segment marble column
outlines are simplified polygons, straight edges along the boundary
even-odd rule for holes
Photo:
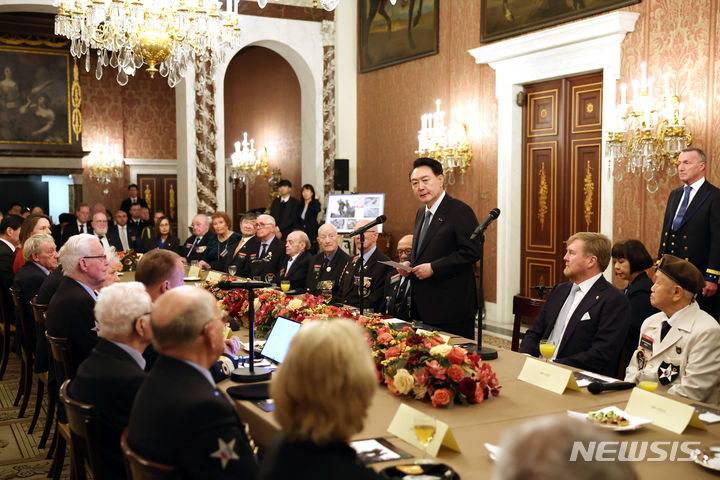
[[[216,153],[217,149],[215,114],[215,105],[214,92],[215,88],[214,79],[210,72],[209,63],[197,61],[195,75],[195,147],[196,179],[197,193],[197,211],[210,214],[218,210],[218,190]]]

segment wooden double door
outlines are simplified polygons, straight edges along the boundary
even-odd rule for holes
[[[177,175],[149,174],[137,174],[137,180],[139,194],[148,204],[149,209],[151,213],[151,219],[155,212],[161,211],[169,218],[172,228],[172,232],[182,239],[188,235],[178,235],[177,228],[178,202],[177,204]]]
[[[580,231],[600,231],[600,196],[602,147],[602,72],[544,82],[525,86],[526,99],[523,109],[522,229],[521,256],[521,295],[539,297],[533,286],[551,286],[565,280],[563,273],[566,241],[569,236]]]

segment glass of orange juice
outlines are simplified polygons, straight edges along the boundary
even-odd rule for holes
[[[539,347],[540,353],[545,359],[546,363],[552,357],[555,352],[555,346],[554,342],[548,339],[545,339],[540,341]]]
[[[654,381],[641,381],[638,383],[638,387],[644,390],[649,392],[653,392],[657,389],[658,385],[658,382]]]

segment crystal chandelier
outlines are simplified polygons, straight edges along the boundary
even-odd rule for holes
[[[263,153],[258,153],[254,145],[254,139],[247,140],[247,132],[243,132],[243,142],[234,142],[235,150],[231,156],[231,175],[230,180],[234,186],[244,186],[248,187],[253,184],[257,176],[268,176],[268,160],[267,147],[264,147]],[[250,190],[246,187],[246,191]]]
[[[113,179],[118,179],[123,177],[123,173],[124,159],[116,143],[111,149],[107,136],[105,139],[105,145],[95,145],[88,157],[88,165],[90,176],[103,186],[103,194],[109,194],[109,186]]]
[[[472,158],[472,153],[464,124],[456,121],[454,110],[452,114],[452,118],[449,126],[445,126],[445,112],[440,109],[440,102],[439,98],[436,102],[436,112],[421,115],[421,129],[418,133],[418,149],[415,153],[420,157],[427,157],[437,159],[442,165],[450,185],[455,184],[455,171],[459,170],[462,180],[467,169],[470,165]]]
[[[328,11],[332,11],[336,8],[339,3],[339,0],[313,0],[313,7],[317,8],[319,6]],[[268,4],[268,0],[257,0],[258,5],[263,8]],[[396,0],[390,0],[393,5],[395,4]]]
[[[647,67],[645,61],[641,65],[641,81],[632,80],[633,98],[627,103],[627,85],[621,84],[621,102],[616,108],[618,130],[609,132],[609,137],[606,143],[606,156],[613,170],[615,179],[620,182],[626,173],[640,175],[645,179],[648,192],[655,193],[659,188],[658,180],[664,171],[669,177],[677,174],[678,155],[692,142],[692,136],[683,118],[683,106],[679,101],[679,97],[670,90],[670,73],[664,74],[664,94],[656,99],[653,95],[653,79],[647,77]]]
[[[58,13],[55,19],[55,34],[71,40],[70,54],[79,58],[84,54],[86,71],[90,71],[90,49],[97,50],[95,74],[98,81],[102,76],[104,67],[117,68],[117,82],[121,85],[126,85],[129,77],[145,64],[151,77],[158,72],[167,79],[169,86],[174,87],[185,75],[186,67],[195,61],[210,62],[211,71],[240,45],[239,16],[235,13],[239,0],[228,0],[225,12],[221,8],[222,2],[197,0],[73,0],[59,0]]]

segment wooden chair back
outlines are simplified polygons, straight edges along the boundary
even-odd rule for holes
[[[10,287],[10,292],[16,309],[20,317],[22,332],[22,348],[26,353],[26,355],[31,361],[34,350],[35,340],[35,332],[34,319],[28,310],[24,295],[20,289],[16,287]]]
[[[74,378],[75,374],[75,370],[70,349],[70,343],[68,338],[60,337],[55,337],[46,332],[46,337],[50,345],[51,354],[54,361],[56,377],[58,383]]]
[[[121,449],[123,453],[128,480],[173,480],[181,478],[178,472],[174,467],[145,459],[131,449],[127,441],[128,432],[128,428],[125,428],[121,436]]]
[[[71,398],[68,392],[70,380],[66,380],[62,383],[59,393],[59,397],[66,410],[70,432],[71,451],[73,456],[73,460],[76,470],[83,469],[86,462],[90,466],[95,480],[103,480],[107,478],[104,468],[104,464],[100,447],[103,436],[102,428],[93,405],[82,403]]]
[[[513,297],[513,306],[514,322],[511,343],[511,350],[518,352],[520,340],[520,328],[522,324],[530,326],[539,314],[546,300],[544,300],[517,295]]]

